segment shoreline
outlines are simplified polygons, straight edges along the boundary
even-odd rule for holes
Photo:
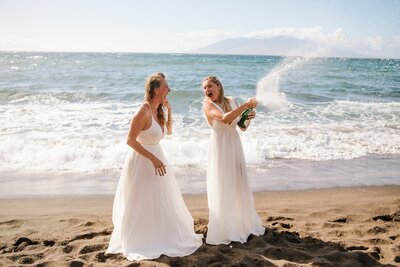
[[[162,256],[154,260],[140,262],[140,266],[150,266],[189,265],[204,266],[216,263],[223,264],[229,263],[247,266],[259,265],[282,266],[286,264],[302,265],[313,264],[317,266],[376,266],[380,264],[398,265],[400,261],[400,238],[400,186],[370,186],[364,187],[335,188],[291,191],[266,191],[253,193],[257,211],[267,232],[261,237],[251,236],[246,244],[233,243],[229,246],[222,245],[214,246],[203,244],[194,254],[180,258]],[[113,195],[63,196],[0,198],[0,265],[10,266],[21,265],[64,266],[93,264],[98,265],[119,265],[126,266],[132,264],[121,255],[104,255],[112,229],[111,219]],[[196,232],[205,233],[208,217],[207,199],[205,193],[196,195],[184,195],[184,199],[194,219]]]
[[[391,155],[371,155],[359,158],[347,160],[313,161],[297,159],[275,159],[267,160],[263,169],[247,164],[249,180],[253,192],[266,191],[292,191],[365,186],[400,186],[400,181],[399,177],[400,169],[399,163],[400,155]],[[56,196],[66,196],[73,194],[78,196],[93,195],[114,195],[121,172],[120,168],[99,174],[67,172],[63,173],[51,172],[27,172],[23,173],[3,172],[1,179],[0,198],[17,196],[26,197],[46,196],[50,192]],[[206,169],[195,167],[180,168],[172,166],[182,194],[206,194]]]
[[[400,188],[400,184],[388,184],[386,185],[364,185],[344,186],[340,186],[321,188],[315,188],[293,189],[271,190],[263,190],[251,191],[255,199],[259,194],[275,194],[304,193],[316,192],[320,191],[353,190],[353,189],[366,190],[369,188],[374,189],[397,188]],[[22,199],[20,200],[33,199],[83,199],[114,198],[114,193],[104,193],[100,194],[30,194],[19,194],[15,195],[11,194],[7,195],[0,195],[0,201],[10,199],[8,200],[16,199],[14,200]],[[207,193],[182,193],[183,198],[188,198],[207,197]]]

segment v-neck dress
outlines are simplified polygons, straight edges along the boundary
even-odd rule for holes
[[[229,244],[231,241],[246,242],[249,234],[260,235],[264,234],[265,230],[257,213],[254,207],[254,201],[249,183],[244,154],[240,137],[236,129],[240,116],[229,124],[225,124],[214,119],[211,126],[212,130],[208,152],[207,177],[207,191],[209,214],[208,230],[206,240],[207,244]],[[230,105],[234,110],[238,107],[234,100],[230,98]],[[222,108],[213,102],[211,102],[223,113]]]
[[[133,148],[129,151],[124,164],[117,188],[114,200],[112,217],[114,228],[106,253],[122,253],[128,260],[156,259],[162,254],[174,257],[189,255],[202,245],[202,236],[194,232],[193,219],[186,206],[183,199],[174,174],[159,144],[165,133],[156,121],[152,115],[151,125],[148,129],[141,131],[137,139],[141,145],[160,159],[166,166],[167,173],[163,176],[156,175],[151,161],[138,153]]]

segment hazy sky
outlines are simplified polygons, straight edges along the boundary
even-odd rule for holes
[[[400,34],[400,0],[278,0],[274,1],[260,0],[235,1],[221,0],[203,0],[199,1],[181,0],[114,0],[0,0],[0,51],[94,51],[149,52],[182,52],[201,47],[222,39],[234,37],[262,38],[283,35],[306,39],[312,39],[324,42],[335,42],[344,47],[350,47],[378,53],[400,54]]]

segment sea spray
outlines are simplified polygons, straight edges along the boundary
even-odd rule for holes
[[[280,91],[280,83],[283,78],[291,71],[310,62],[313,57],[288,57],[280,64],[273,69],[261,79],[257,82],[256,97],[259,102],[270,110],[278,110],[285,109],[289,107],[289,102],[287,101],[285,93]]]
[[[289,73],[312,62],[316,58],[324,57],[329,54],[333,47],[333,42],[331,39],[331,43],[325,43],[325,44],[318,42],[313,47],[303,47],[300,54],[304,54],[304,56],[292,57],[287,57],[262,78],[257,82],[256,93],[256,97],[259,103],[271,110],[279,110],[288,108],[290,104],[287,100],[284,92],[281,92],[280,83],[283,78]],[[334,39],[337,44],[342,40],[338,37]]]

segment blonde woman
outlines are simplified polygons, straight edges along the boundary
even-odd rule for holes
[[[138,260],[158,258],[162,254],[169,256],[184,256],[193,253],[202,243],[202,236],[194,233],[193,220],[184,202],[174,175],[161,148],[159,142],[165,134],[172,134],[172,109],[166,97],[170,91],[166,78],[162,73],[157,73],[148,77],[146,83],[145,101],[138,109],[132,119],[127,139],[127,143],[131,148],[125,162],[116,191],[113,208],[113,219],[114,229],[106,253],[122,253],[128,260]],[[167,121],[163,110],[164,105],[168,112]]]
[[[264,234],[265,228],[262,226],[261,221],[254,207],[253,198],[248,179],[244,154],[241,141],[236,129],[237,123],[240,119],[242,112],[249,108],[254,108],[258,105],[254,98],[247,101],[239,106],[233,98],[225,96],[222,84],[217,77],[213,76],[204,77],[202,85],[204,94],[204,100],[203,109],[206,119],[212,130],[208,152],[207,179],[207,190],[209,213],[209,221],[206,242],[213,245],[222,244],[229,244],[231,241],[246,242],[249,234],[260,235]],[[255,118],[255,112],[253,111],[248,114],[250,119]]]

